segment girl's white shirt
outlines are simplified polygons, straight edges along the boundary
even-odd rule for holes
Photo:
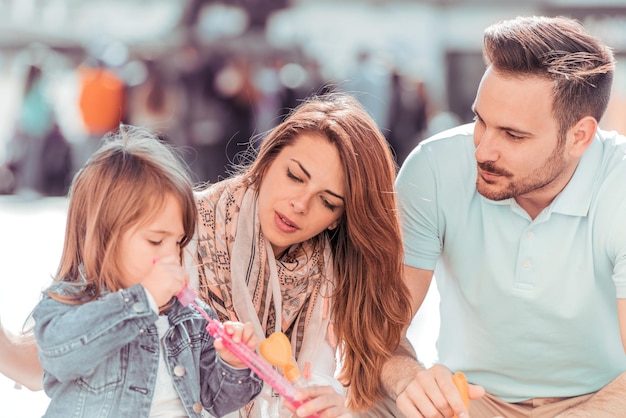
[[[158,368],[149,418],[186,418],[187,416],[181,400],[172,382],[172,378],[169,373],[165,359],[162,339],[170,325],[168,317],[161,314],[155,324],[160,341],[159,348],[159,357]],[[158,307],[152,295],[146,290],[145,292],[151,308],[158,313]]]

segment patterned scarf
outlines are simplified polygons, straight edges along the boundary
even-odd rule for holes
[[[294,355],[302,369],[308,360],[300,358],[301,354],[314,359],[315,341],[325,338],[328,323],[327,302],[333,277],[330,245],[326,238],[316,238],[293,246],[275,261],[271,246],[264,237],[260,227],[257,209],[257,189],[250,187],[239,176],[216,184],[197,195],[199,218],[197,238],[197,258],[199,274],[198,290],[201,297],[216,310],[221,320],[235,320],[254,323],[256,334],[268,336],[275,331],[283,331],[291,340]],[[306,344],[308,334],[312,335],[310,343]]]

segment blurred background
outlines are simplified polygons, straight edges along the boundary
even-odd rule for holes
[[[395,150],[399,164],[420,139],[453,123],[470,121],[473,116],[470,107],[484,67],[481,55],[482,31],[497,20],[523,14],[566,15],[580,19],[591,31],[613,47],[621,64],[626,60],[626,1],[526,0],[421,0],[229,0],[0,0],[0,193],[65,194],[71,176],[97,146],[98,138],[121,122],[156,128],[170,142],[185,147],[185,156],[197,181],[216,181],[225,174],[225,166],[255,138],[275,125],[286,112],[306,96],[332,89],[353,92],[369,110]],[[626,64],[618,66],[613,103],[602,123],[605,128],[623,130],[626,120],[623,116],[626,87]]]
[[[164,139],[181,148],[197,182],[216,181],[228,174],[228,164],[281,120],[286,112],[308,96],[334,89],[353,93],[368,109],[393,148],[399,164],[419,141],[432,133],[472,119],[471,104],[484,69],[481,53],[483,29],[496,21],[521,15],[564,15],[580,19],[591,32],[613,47],[618,61],[611,104],[600,126],[626,132],[626,0],[222,0],[0,0],[0,277],[0,317],[4,326],[17,333],[57,266],[63,239],[67,188],[75,171],[85,162],[104,133],[124,122],[156,129]],[[14,391],[13,383],[0,376],[0,417],[40,417],[47,401],[43,392]],[[427,297],[427,309],[414,320],[411,338],[425,364],[437,360],[433,345],[438,327],[437,295]]]

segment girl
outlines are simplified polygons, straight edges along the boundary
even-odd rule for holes
[[[103,145],[77,174],[71,187],[64,248],[60,265],[55,279],[33,312],[35,323],[34,331],[44,372],[43,387],[51,399],[46,417],[84,416],[183,417],[201,417],[203,408],[218,417],[243,406],[260,392],[261,384],[259,379],[205,330],[206,322],[199,313],[181,305],[175,297],[189,279],[181,264],[181,255],[194,231],[197,217],[191,183],[182,165],[168,147],[145,130],[123,126],[119,131],[106,137]],[[227,323],[226,330],[252,349],[257,343],[251,324]],[[204,306],[214,318],[215,313]]]

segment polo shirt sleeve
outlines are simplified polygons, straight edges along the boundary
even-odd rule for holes
[[[436,171],[432,165],[433,160],[428,158],[429,148],[422,143],[408,156],[398,174],[396,181],[396,188],[398,196],[399,212],[403,235],[405,264],[414,267],[429,270],[434,270],[442,247],[438,224],[438,208]]]

